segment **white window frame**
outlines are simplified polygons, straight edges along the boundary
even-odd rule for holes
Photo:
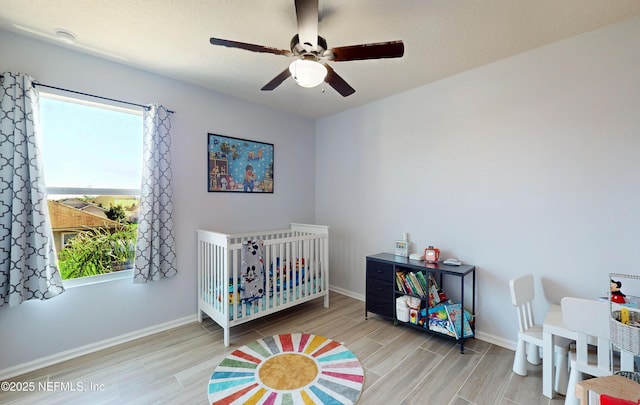
[[[70,232],[62,232],[61,235],[61,241],[63,249],[65,247],[66,247],[70,240],[78,234],[78,232],[72,231]]]
[[[88,96],[81,95],[70,97],[63,91],[53,89],[44,91],[40,89],[39,98],[46,98],[85,105],[90,107],[108,109],[113,111],[143,116],[143,108],[123,107],[116,102],[108,101],[95,102]],[[136,195],[140,196],[142,189],[94,188],[50,187],[46,187],[47,195],[113,195]],[[72,288],[125,279],[133,280],[134,268],[105,274],[76,278],[62,281],[64,288]],[[140,136],[142,140],[143,135],[141,132]],[[45,170],[45,179],[46,177],[46,167]]]

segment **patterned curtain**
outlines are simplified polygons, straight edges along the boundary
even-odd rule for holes
[[[39,133],[39,114],[38,93],[33,84],[32,78],[27,75],[4,72],[0,78],[0,305],[16,306],[24,301],[33,299],[46,300],[58,295],[64,291],[57,265],[57,258],[49,216],[42,166]]]
[[[144,112],[143,149],[143,168],[135,264],[134,283],[144,283],[174,276],[177,272],[176,265],[175,244],[173,230],[173,219],[171,158],[170,151],[171,144],[170,131],[170,112],[163,107],[154,104]]]

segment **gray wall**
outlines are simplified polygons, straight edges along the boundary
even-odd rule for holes
[[[595,297],[607,292],[609,271],[640,273],[636,264],[640,227],[640,17],[525,53],[358,108],[316,121],[316,222],[332,226],[331,251],[332,284],[363,296],[365,255],[393,250],[393,242],[407,232],[419,251],[431,244],[444,250],[444,257],[456,257],[477,267],[479,336],[510,348],[516,338],[516,313],[510,303],[507,280],[524,273],[536,274],[539,314],[564,295]]]
[[[0,30],[0,70],[28,73],[41,83],[144,104],[156,101],[175,111],[172,123],[176,241],[179,274],[174,278],[144,285],[134,285],[129,279],[70,289],[60,296],[46,302],[26,302],[15,308],[0,307],[0,371],[17,365],[190,316],[196,318],[196,228],[213,229],[228,232],[287,228],[289,222],[314,222],[314,187],[301,190],[301,185],[314,183],[314,122],[172,80],[6,32]],[[262,195],[207,193],[207,132],[274,143],[275,149],[275,194]]]

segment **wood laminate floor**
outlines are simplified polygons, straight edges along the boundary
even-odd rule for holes
[[[192,323],[51,366],[11,379],[22,384],[34,382],[35,392],[0,392],[0,404],[206,404],[208,380],[215,367],[229,351],[261,337],[285,333],[309,333],[325,336],[343,343],[356,354],[365,369],[365,386],[358,405],[379,404],[431,404],[438,405],[497,404],[504,405],[563,404],[563,396],[550,401],[542,395],[541,366],[531,366],[527,377],[516,376],[511,370],[514,352],[476,339],[466,341],[464,355],[451,340],[422,333],[417,330],[400,326],[371,314],[368,320],[364,320],[364,302],[331,292],[329,309],[324,308],[322,298],[231,329],[231,347],[224,347],[222,329],[210,320]]]

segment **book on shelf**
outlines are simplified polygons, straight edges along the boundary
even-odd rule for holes
[[[404,280],[404,284],[407,289],[407,293],[412,294],[410,295],[415,295],[416,292],[415,291],[411,285],[410,281],[409,283],[409,278],[407,277],[407,273],[402,273],[402,280]]]
[[[396,277],[395,277],[397,289],[402,292],[405,293],[406,293],[405,287],[401,277],[402,272],[396,272]]]
[[[456,337],[455,332],[448,318],[445,304],[440,304],[434,307],[430,307],[428,310],[428,327],[431,331],[435,331],[449,336]]]
[[[412,272],[407,272],[409,273],[405,273],[405,279],[407,283],[408,284],[412,294],[417,295],[418,295],[417,289],[416,288],[411,277]]]
[[[433,307],[439,304],[440,300],[437,288],[434,284],[429,287],[428,294],[428,301],[429,307]]]
[[[429,287],[433,286],[431,285],[435,286],[436,289],[439,289],[439,287],[435,279],[434,278],[432,273],[429,273],[428,275],[428,279]]]
[[[424,272],[416,272],[416,274],[415,274],[423,291],[425,295],[423,297],[427,298],[426,297],[426,296],[428,289],[428,284],[423,273]]]
[[[396,274],[400,281],[402,286],[402,291],[407,294],[414,294],[414,293],[408,281],[405,273],[401,271],[397,271]]]
[[[454,303],[452,304],[445,304],[445,308],[450,325],[457,339],[464,337],[473,337],[473,332],[470,325],[467,313],[462,308],[462,303]],[[462,334],[464,329],[464,335]]]
[[[436,281],[433,277],[432,273],[429,273],[428,278],[428,291],[427,295],[429,302],[429,306],[434,306],[442,302],[442,303],[449,302],[449,299],[447,295],[444,290],[439,287]]]
[[[434,278],[432,273],[428,273],[428,298],[430,306],[435,306],[441,302],[439,295],[439,286]]]
[[[425,294],[421,287],[421,286],[415,272],[409,272],[411,273],[407,273],[407,277],[412,287],[416,294],[422,298],[424,298]]]

